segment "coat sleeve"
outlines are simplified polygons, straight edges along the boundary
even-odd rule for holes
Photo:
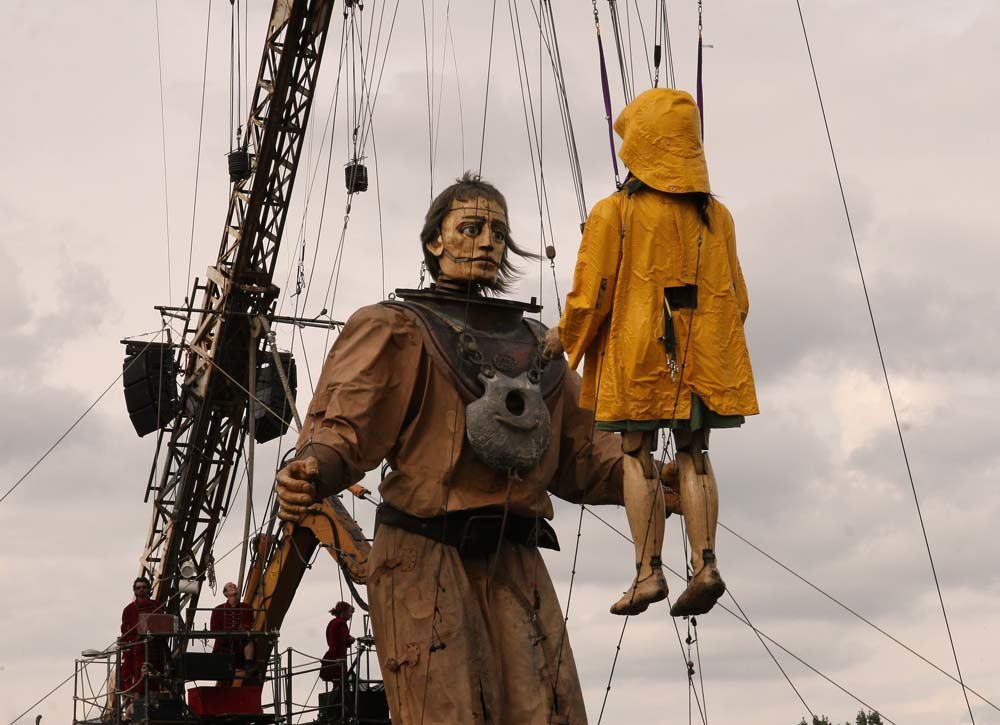
[[[623,231],[617,197],[611,196],[597,203],[588,217],[579,249],[572,289],[567,297],[566,307],[559,324],[560,338],[569,360],[570,369],[576,369],[582,357],[597,335],[598,331],[610,311],[619,262]]]
[[[578,406],[581,382],[579,375],[573,371],[567,371],[563,387],[563,404],[562,427],[560,433],[560,459],[556,477],[549,489],[553,495],[574,503],[623,505],[623,468],[620,438],[615,434],[594,429],[594,411]]]
[[[127,605],[122,611],[121,634],[120,642],[133,642],[138,640],[137,634],[138,614],[137,608],[131,605]]]
[[[741,319],[744,323],[748,317],[749,305],[748,292],[736,250],[735,227],[731,214],[726,210],[724,217],[724,229],[726,236],[726,243],[734,290]]]
[[[350,318],[328,355],[297,444],[298,457],[313,455],[320,461],[321,494],[330,495],[360,480],[366,471],[376,468],[395,445],[404,424],[422,359],[422,339],[412,320],[401,311],[382,305],[373,305],[358,311]]]
[[[221,631],[225,630],[223,611],[218,605],[212,611],[210,621],[210,631]]]

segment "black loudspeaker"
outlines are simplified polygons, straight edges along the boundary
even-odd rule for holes
[[[253,404],[253,412],[255,419],[255,440],[259,443],[264,443],[279,437],[286,432],[293,417],[291,406],[294,402],[297,389],[296,365],[290,352],[279,352],[279,358],[288,381],[292,397],[292,404],[287,400],[280,376],[275,366],[273,356],[269,355],[258,368],[255,391],[257,400]],[[280,419],[273,414],[280,414]]]
[[[177,372],[173,346],[166,343],[130,342],[124,342],[126,347],[122,378],[127,409],[132,424],[140,437],[163,427],[174,418],[178,405]]]

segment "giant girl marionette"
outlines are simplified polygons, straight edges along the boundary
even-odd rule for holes
[[[586,356],[580,405],[595,408],[597,429],[620,432],[625,456],[624,498],[636,554],[636,580],[610,610],[617,614],[637,614],[668,595],[661,561],[665,504],[652,456],[659,428],[673,431],[678,456],[671,468],[679,478],[680,505],[691,546],[691,575],[687,587],[670,610],[674,617],[706,613],[726,590],[714,555],[718,502],[716,482],[707,453],[710,429],[738,426],[758,410],[753,377],[744,334],[749,299],[736,253],[733,220],[725,206],[711,195],[702,141],[698,107],[687,92],[654,88],[640,95],[624,109],[613,127],[622,139],[620,156],[631,172],[620,190],[597,203],[587,219],[571,290],[560,324],[547,336],[547,352],[554,355],[564,347],[572,369]]]

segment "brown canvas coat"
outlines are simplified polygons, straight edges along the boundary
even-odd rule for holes
[[[688,93],[655,88],[641,95],[623,111],[614,128],[623,138],[621,157],[644,186],[633,194],[622,190],[598,202],[588,217],[578,255],[573,285],[558,329],[572,369],[585,357],[581,405],[595,408],[598,421],[689,419],[692,392],[700,396],[712,411],[724,415],[750,415],[759,412],[743,326],[749,307],[747,289],[736,253],[734,223],[728,209],[716,199],[709,206],[709,225],[702,223],[694,206],[673,193],[709,190],[697,110]],[[697,284],[697,310],[675,310],[676,363],[684,372],[672,377],[667,365],[667,352],[660,339],[664,334],[663,288]]]
[[[545,723],[552,714],[554,691],[561,706],[553,722],[586,723],[586,717],[569,641],[558,647],[564,635],[559,604],[538,550],[504,542],[497,558],[492,581],[487,583],[488,557],[463,557],[456,549],[387,525],[378,530],[369,563],[368,591],[378,653],[395,722],[410,723]],[[392,469],[378,489],[384,501],[411,515],[430,518],[448,511],[505,505],[508,477],[488,468],[473,455],[465,440],[464,403],[447,372],[433,361],[420,324],[411,311],[375,304],[353,314],[330,352],[297,444],[301,455],[312,453],[321,459],[321,477],[342,489],[387,459]],[[578,406],[580,378],[570,371],[561,388],[547,400],[552,422],[552,441],[539,464],[511,483],[509,510],[516,515],[552,518],[551,494],[573,502],[622,504],[622,453],[618,436],[593,431],[593,415]],[[436,601],[440,616],[431,625]]]

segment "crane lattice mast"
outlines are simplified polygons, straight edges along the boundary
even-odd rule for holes
[[[181,350],[188,351],[177,415],[170,426],[160,432],[159,450],[166,439],[163,464],[151,473],[146,497],[154,502],[153,516],[141,561],[142,573],[154,583],[153,596],[170,613],[186,612],[185,619],[191,626],[198,600],[198,587],[182,592],[181,565],[192,561],[200,578],[209,565],[218,526],[229,505],[239,457],[246,436],[245,419],[250,413],[248,385],[250,354],[265,342],[252,332],[254,317],[271,313],[279,291],[272,280],[314,94],[333,4],[332,0],[275,0],[248,121],[246,148],[250,161],[245,177],[234,181],[225,229],[215,265],[209,268],[205,284],[195,283],[189,308],[197,314],[196,323],[188,313]]]

